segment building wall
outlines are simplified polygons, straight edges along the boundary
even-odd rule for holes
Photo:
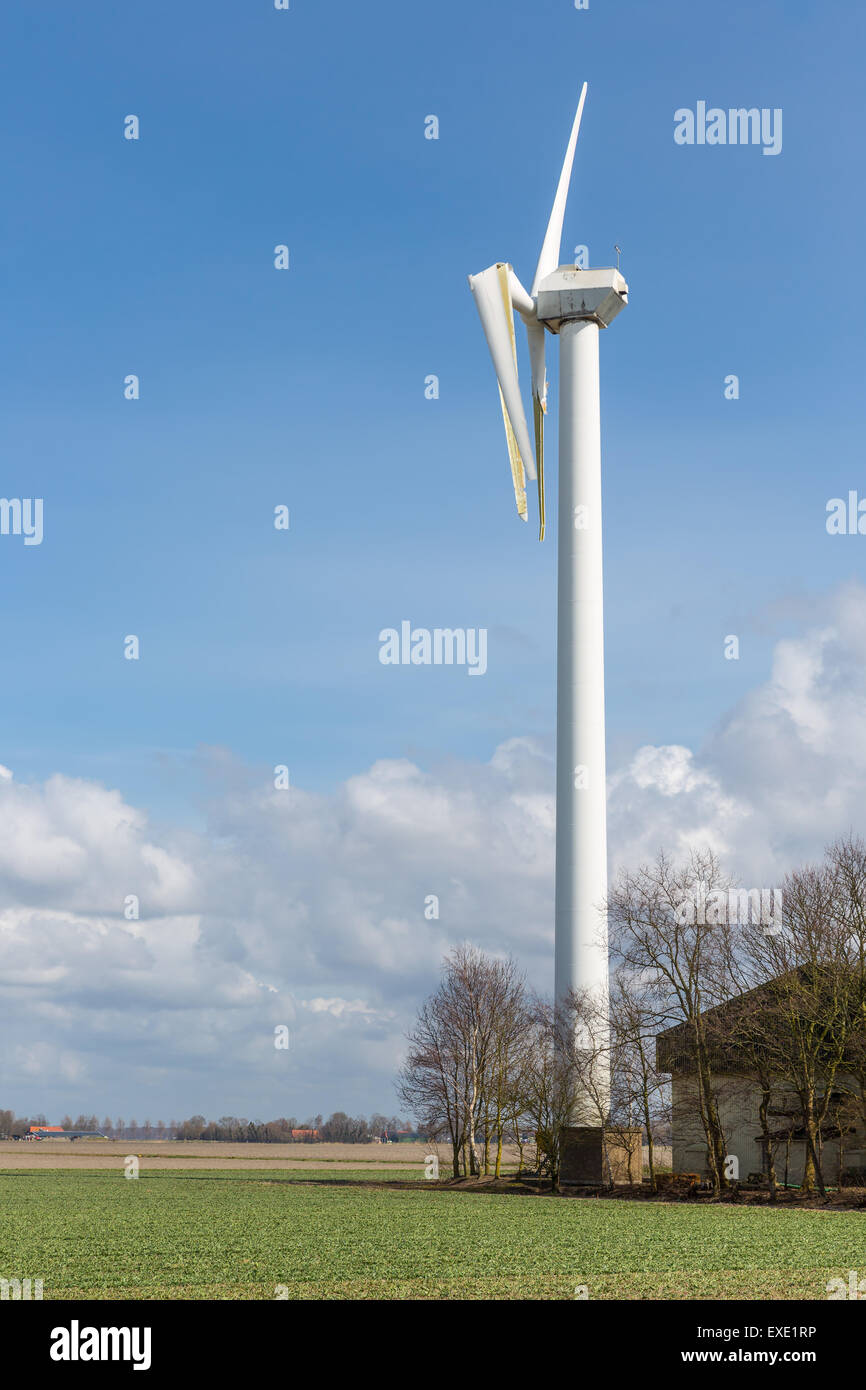
[[[746,1179],[750,1172],[764,1172],[763,1149],[759,1141],[760,1127],[758,1116],[761,1090],[752,1078],[720,1076],[715,1078],[719,1113],[727,1143],[727,1153],[738,1159],[740,1179]],[[699,1113],[697,1080],[693,1075],[673,1075],[672,1082],[672,1142],[674,1172],[693,1172],[705,1177],[709,1175],[704,1132]],[[866,1167],[866,1135],[861,1132],[846,1137],[842,1155],[842,1165],[847,1168]],[[839,1178],[840,1158],[838,1141],[827,1141],[824,1147],[823,1168],[826,1182],[833,1184]],[[797,1185],[802,1179],[805,1156],[805,1143],[792,1141],[788,1163],[788,1183]],[[785,1176],[785,1144],[776,1150],[776,1168],[778,1181],[783,1183]],[[771,1116],[771,1128],[781,1127],[784,1120]]]

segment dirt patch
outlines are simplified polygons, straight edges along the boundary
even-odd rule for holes
[[[719,1198],[681,1181],[661,1181],[655,1195],[647,1185],[624,1185],[613,1188],[571,1188],[553,1193],[548,1178],[510,1175],[499,1178],[490,1177],[443,1179],[424,1183],[424,1187],[432,1192],[459,1192],[463,1194],[557,1197],[567,1200],[619,1200],[666,1204],[685,1203],[694,1206],[772,1206],[776,1208],[847,1211],[866,1208],[866,1188],[849,1188],[828,1192],[824,1199],[818,1194],[803,1194],[797,1189],[780,1190],[775,1204],[771,1203],[769,1192],[760,1188],[737,1187]],[[383,1180],[363,1181],[364,1186],[418,1191],[418,1181]],[[347,1177],[323,1180],[334,1185],[356,1185],[363,1180]]]
[[[419,1143],[393,1144],[285,1144],[136,1140],[79,1140],[49,1139],[37,1141],[0,1141],[0,1169],[117,1168],[129,1154],[139,1156],[142,1169],[251,1169],[267,1167],[282,1170],[300,1170],[312,1168],[360,1168],[386,1171],[395,1167],[423,1170],[425,1157],[436,1148]]]
[[[565,1199],[619,1200],[703,1205],[770,1206],[799,1209],[828,1210],[854,1210],[866,1208],[866,1188],[846,1188],[829,1191],[824,1198],[818,1193],[804,1194],[798,1189],[783,1189],[778,1192],[776,1202],[772,1203],[767,1188],[739,1185],[717,1198],[687,1181],[661,1178],[658,1183],[658,1191],[654,1194],[647,1184],[618,1186],[614,1188],[568,1188],[556,1194],[552,1193],[549,1179],[524,1176],[520,1178],[512,1176],[499,1179],[486,1178],[447,1180],[430,1185],[437,1190],[449,1190],[511,1193],[515,1195],[557,1195]]]
[[[0,1142],[0,1168],[115,1168],[128,1155],[138,1155],[142,1169],[192,1168],[196,1169],[257,1168],[297,1169],[341,1166],[388,1170],[395,1167],[422,1167],[429,1149],[422,1144],[360,1145],[326,1144],[279,1144],[125,1140],[53,1140]]]

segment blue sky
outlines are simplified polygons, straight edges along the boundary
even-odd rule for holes
[[[611,264],[618,242],[631,303],[602,339],[608,745],[612,772],[645,746],[702,749],[712,776],[752,756],[717,733],[771,678],[780,639],[800,640],[804,670],[825,650],[802,631],[864,575],[863,538],[827,536],[826,501],[866,487],[863,461],[862,149],[866,15],[850,4],[741,0],[724,5],[554,0],[441,0],[434,6],[301,1],[278,13],[269,0],[124,6],[93,0],[85,7],[16,5],[6,14],[0,67],[2,332],[0,338],[2,496],[44,498],[44,543],[0,535],[0,633],[6,673],[0,689],[1,761],[25,787],[59,774],[110,789],[167,833],[175,868],[199,832],[195,873],[219,845],[268,840],[267,824],[250,814],[241,833],[231,797],[269,791],[275,764],[287,764],[302,795],[334,799],[334,820],[382,804],[374,763],[406,758],[460,803],[475,770],[511,740],[532,740],[540,761],[518,775],[549,798],[554,706],[555,520],[545,545],[515,515],[495,383],[465,276],[504,258],[530,283],[582,80],[589,83],[562,254],[586,243],[593,265]],[[358,1092],[387,1109],[397,1037],[447,944],[473,929],[471,893],[443,936],[401,976],[372,973],[358,988],[384,1031]],[[488,628],[488,673],[476,680],[459,668],[381,666],[378,633],[407,619],[419,627]],[[674,144],[674,111],[698,103],[783,109],[783,152]],[[299,985],[306,936],[275,987],[255,975],[255,988],[320,991],[313,1013],[346,1020],[354,986],[336,943]],[[80,1094],[58,1093],[63,1108],[101,1111],[114,1080],[83,1060]],[[130,884],[95,871],[74,910],[113,911]],[[189,1106],[232,1108],[213,1073],[189,1062]],[[310,1085],[311,1106],[339,1104],[340,1051]],[[550,934],[550,864],[532,938],[543,984]],[[248,949],[243,927],[206,919],[231,961]],[[163,879],[163,912],[202,911],[202,902]],[[176,1096],[167,1076],[188,1036],[178,1030],[165,1045],[165,1111]],[[385,889],[370,888],[369,915],[404,921]],[[346,903],[315,904],[311,888],[308,933]],[[422,862],[405,902],[437,888]],[[27,1085],[16,1102],[49,1109],[52,1097]],[[383,836],[377,847],[386,868],[406,847]],[[255,862],[239,859],[239,881],[255,897]],[[860,631],[848,605],[842,626],[853,651]],[[290,246],[291,270],[274,270],[274,246]],[[273,530],[275,505],[290,507],[290,531]],[[140,637],[141,660],[124,661],[123,638]],[[122,138],[127,114],[141,118],[141,140]],[[141,400],[123,399],[127,374],[140,376]],[[722,656],[729,633],[740,636],[740,661]],[[124,820],[111,797],[100,802],[107,824]],[[727,374],[740,377],[740,400],[724,400]],[[550,429],[549,488],[555,497],[555,428]],[[440,399],[424,399],[427,374],[440,377]],[[439,117],[440,139],[423,138],[427,115]]]
[[[609,736],[613,753],[637,740],[692,740],[767,667],[774,628],[761,618],[767,605],[861,572],[857,541],[826,537],[825,500],[859,484],[863,291],[857,271],[862,215],[860,73],[865,17],[849,5],[601,3],[579,13],[567,3],[316,4],[295,0],[291,10],[219,1],[205,5],[18,7],[7,17],[2,75],[4,328],[2,339],[4,494],[45,497],[45,540],[40,548],[3,538],[1,638],[8,662],[2,697],[5,760],[21,775],[90,775],[178,815],[187,796],[178,766],[197,745],[224,745],[263,769],[285,761],[300,784],[324,788],[384,755],[485,757],[503,735],[552,731],[553,550],[514,518],[492,374],[464,277],[502,256],[531,278],[580,81],[591,82],[563,248],[587,243],[593,264],[608,264],[619,242],[632,303],[603,342]],[[420,624],[489,628],[489,674],[379,666],[377,632],[406,618]],[[784,108],[784,151],[675,146],[672,112],[695,102]],[[720,657],[726,633],[742,635],[739,665]],[[291,532],[273,532],[272,506],[291,507]],[[141,662],[122,660],[125,633],[141,636]],[[291,270],[273,270],[273,245],[290,245]],[[141,375],[141,400],[123,400],[126,373]],[[141,141],[121,138],[126,114],[140,115]],[[723,400],[726,373],[740,375],[741,400]],[[440,400],[424,400],[426,374],[440,376]],[[440,140],[422,138],[428,113],[440,118]]]

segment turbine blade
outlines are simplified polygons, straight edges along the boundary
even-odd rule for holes
[[[527,325],[531,369],[531,381],[533,398],[539,401],[543,412],[546,413],[547,405],[547,377],[545,355],[545,330],[542,324]]]
[[[509,271],[510,267],[504,263],[498,263],[475,276],[469,276],[469,282],[492,358],[498,382],[518,513],[526,521],[527,513],[525,489],[525,476],[535,479],[536,474],[526,418],[520,393]]]
[[[581,91],[577,110],[567,148],[550,218],[543,243],[530,294],[535,297],[541,280],[558,268],[565,212],[576,147],[587,89],[586,81]]]
[[[547,379],[545,353],[545,327],[537,322],[536,324],[527,324],[532,380],[532,389],[539,510],[539,541],[543,540],[545,532],[544,464],[544,419],[547,408]]]

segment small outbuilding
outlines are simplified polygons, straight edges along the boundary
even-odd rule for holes
[[[736,1042],[745,1015],[753,1019],[765,1008],[770,1022],[773,982],[702,1013],[708,1040],[712,1086],[727,1147],[727,1176],[740,1179],[768,1174],[768,1142],[772,1146],[778,1183],[796,1186],[801,1183],[806,1165],[807,1141],[801,1106],[792,1079],[774,1075],[764,1127],[760,1122],[760,1108],[765,1097],[753,1059],[754,1052]],[[710,1174],[706,1138],[700,1112],[700,1083],[691,1026],[682,1022],[656,1036],[657,1071],[671,1076],[672,1165],[675,1173],[694,1173],[707,1178]],[[819,1138],[824,1179],[833,1186],[843,1173],[853,1174],[858,1183],[866,1171],[866,1125],[857,1076],[841,1067],[832,1072],[831,1091]],[[826,1090],[818,1089],[821,1102],[826,1098]]]

